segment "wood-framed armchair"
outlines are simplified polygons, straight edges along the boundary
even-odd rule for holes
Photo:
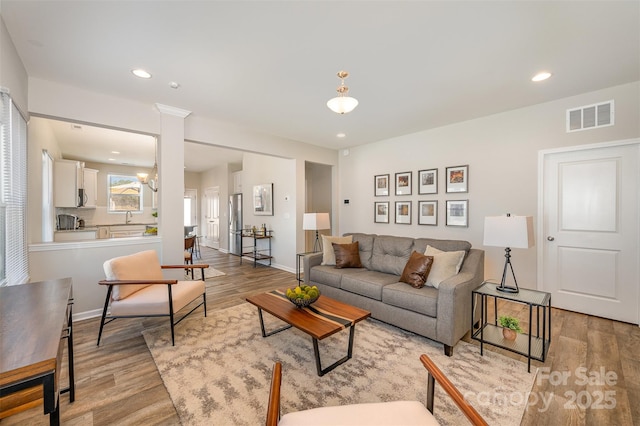
[[[288,413],[280,418],[280,402],[282,365],[277,361],[273,369],[266,421],[266,426],[289,426],[324,425],[329,426],[338,425],[365,425],[369,426],[384,425],[439,425],[433,414],[433,405],[435,381],[441,386],[463,412],[471,424],[478,426],[487,426],[486,422],[475,409],[466,402],[463,396],[427,355],[422,354],[420,360],[428,372],[427,393],[427,399],[426,406],[417,401],[400,401],[357,404],[315,408],[297,412]]]
[[[200,306],[204,306],[204,314],[206,318],[206,297],[204,269],[208,268],[209,264],[169,265],[160,265],[156,250],[148,250],[130,255],[118,257],[108,260],[103,264],[106,278],[98,283],[108,287],[98,335],[97,345],[99,345],[104,326],[118,318],[153,317],[170,317],[172,345],[175,345],[174,326],[180,322]],[[202,279],[180,281],[163,278],[162,269],[200,269]],[[191,309],[176,321],[174,315],[189,305]],[[202,301],[196,300],[202,296]]]

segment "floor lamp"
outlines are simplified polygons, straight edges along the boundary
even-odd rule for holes
[[[318,230],[330,229],[330,222],[329,213],[304,213],[303,220],[303,230],[315,230],[314,252],[319,252],[322,248],[319,238]]]
[[[502,292],[518,293],[519,289],[513,268],[511,262],[511,255],[510,253],[512,248],[529,248],[534,245],[533,226],[533,218],[530,216],[511,216],[508,212],[505,216],[485,217],[484,234],[484,246],[505,247],[505,264],[500,285],[495,289]],[[507,275],[507,269],[510,269],[514,280],[515,287],[505,286]]]

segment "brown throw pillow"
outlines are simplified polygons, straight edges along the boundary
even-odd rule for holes
[[[347,244],[343,244],[331,243],[334,249],[336,261],[336,268],[359,268],[363,267],[360,259],[359,252],[359,246],[358,242]]]
[[[433,263],[433,256],[427,256],[414,251],[413,251],[405,267],[401,276],[400,281],[409,284],[415,288],[422,288],[425,284]]]

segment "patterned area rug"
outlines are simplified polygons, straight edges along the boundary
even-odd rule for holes
[[[205,274],[205,280],[206,280],[217,277],[226,275],[225,273],[216,269],[212,267],[210,267],[204,270]],[[198,280],[199,279],[201,278],[201,270],[199,269],[195,269],[194,272],[194,279]],[[190,273],[185,273],[186,280],[187,279],[191,279],[191,277]]]
[[[535,376],[526,372],[526,364],[486,350],[481,358],[478,347],[460,341],[455,347],[453,357],[445,357],[442,345],[370,318],[356,325],[353,358],[322,377],[317,377],[311,337],[293,328],[265,338],[261,336],[257,308],[246,303],[241,305],[209,313],[206,319],[196,313],[176,327],[176,346],[171,346],[169,327],[163,326],[143,331],[144,337],[183,425],[256,425],[264,423],[273,363],[278,359],[283,365],[281,408],[284,413],[322,406],[397,400],[411,400],[426,401],[426,371],[418,359],[424,352],[436,363],[487,421],[493,425],[515,425],[520,423]],[[440,423],[452,425],[468,424],[466,419],[437,385],[434,412]],[[348,332],[344,331],[319,342],[323,368],[346,354]],[[264,312],[266,331],[280,327],[283,323]]]

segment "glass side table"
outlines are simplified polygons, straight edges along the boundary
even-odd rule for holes
[[[471,324],[472,338],[480,342],[481,355],[483,355],[483,344],[489,344],[528,357],[528,371],[529,373],[532,359],[544,362],[551,342],[551,294],[546,292],[520,288],[519,293],[507,293],[496,290],[497,284],[485,282],[473,292],[471,304],[472,312]],[[505,339],[502,334],[502,327],[498,326],[498,299],[529,305],[529,328],[528,333],[520,333],[513,341]],[[476,301],[479,297],[480,311],[480,327],[474,332],[474,317],[473,313],[477,307]],[[493,300],[494,314],[492,321],[488,319],[488,305],[490,300]],[[536,317],[535,326],[535,336],[532,324],[534,308]]]

